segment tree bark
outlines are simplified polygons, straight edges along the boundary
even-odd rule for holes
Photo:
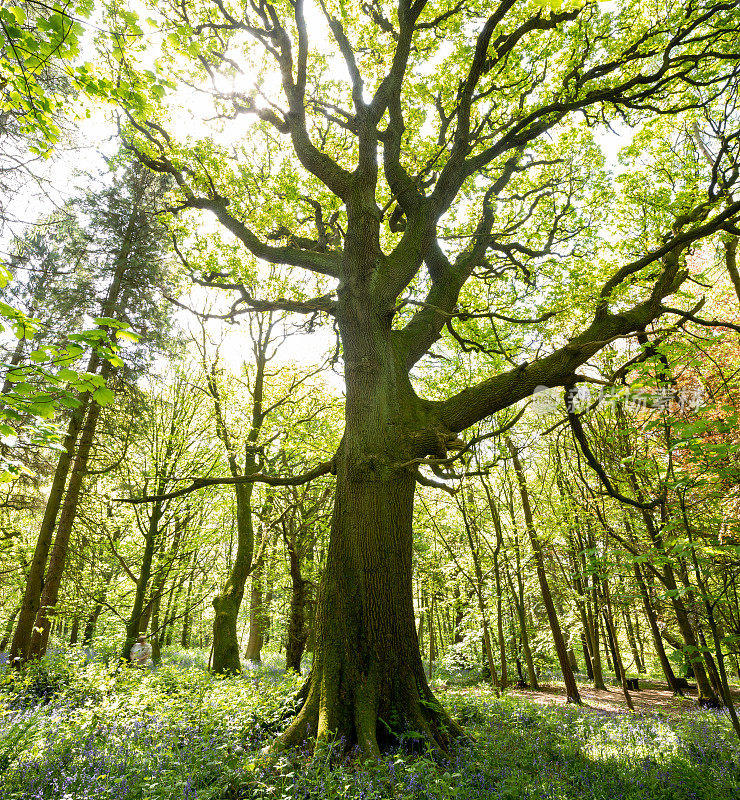
[[[41,596],[44,584],[44,574],[55,528],[78,436],[82,427],[86,410],[90,400],[87,394],[79,407],[72,412],[63,443],[63,451],[59,456],[27,577],[22,603],[11,646],[11,664],[17,668],[28,659],[34,623],[41,603]],[[88,365],[88,372],[91,365],[94,370],[99,362],[94,354]]]
[[[638,586],[653,640],[656,653],[667,682],[674,695],[682,696],[682,691],[679,686],[664,647],[656,614],[651,601],[646,583],[638,563],[633,561],[633,571]]]
[[[250,614],[249,635],[245,655],[246,660],[256,663],[261,663],[261,650],[264,641],[263,628],[263,619],[264,613],[263,604],[262,579],[263,567],[258,567],[252,574],[252,583],[250,597]]]
[[[45,654],[48,643],[50,628],[50,618],[54,614],[62,579],[80,495],[94,441],[101,408],[98,403],[91,402],[82,428],[76,453],[60,514],[46,574],[38,613],[36,619],[29,649],[29,658],[39,658]],[[100,376],[106,380],[112,371],[112,366],[106,361],[101,367]]]
[[[8,645],[12,633],[15,620],[20,610],[20,605],[13,610],[13,611],[7,621],[2,640],[0,640],[0,652],[4,652]]]
[[[590,680],[593,680],[594,676],[591,658],[590,656],[588,640],[587,641],[585,614],[582,612],[582,624],[581,641],[583,654],[586,667],[587,675]]]
[[[294,536],[289,542],[286,536],[292,588],[286,646],[286,670],[301,674],[301,663],[308,636],[308,628],[306,622],[306,607],[308,603],[308,594],[310,590],[310,582],[303,577],[301,569],[301,561]]]
[[[527,628],[526,612],[525,608],[524,591],[518,534],[514,535],[514,542],[516,563],[517,591],[514,587],[513,580],[507,567],[506,572],[512,595],[513,601],[520,627],[522,650],[525,660],[530,688],[539,690],[537,674],[529,642],[529,636]]]
[[[121,654],[122,659],[129,661],[131,648],[136,641],[140,633],[145,632],[146,625],[142,624],[145,608],[145,599],[152,571],[152,564],[159,532],[159,524],[163,514],[162,501],[156,501],[152,508],[147,531],[141,567],[136,586],[134,601],[130,615],[126,625],[126,635]]]
[[[74,617],[72,623],[69,639],[69,645],[73,646],[77,645],[78,641],[79,634],[80,620],[80,615],[78,612]]]
[[[484,593],[483,578],[479,546],[472,536],[474,531],[479,542],[481,536],[480,531],[475,527],[472,515],[474,508],[474,501],[471,489],[468,495],[467,503],[462,499],[459,504],[462,512],[464,525],[473,563],[475,579],[470,581],[474,590],[478,604],[483,632],[483,647],[484,655],[488,669],[488,677],[494,690],[498,693],[499,685],[493,650],[487,606]],[[432,648],[433,640],[431,636],[432,629],[430,624],[430,654]],[[430,605],[430,620],[431,618],[431,603]]]
[[[446,453],[445,442],[454,437],[415,394],[411,386],[403,352],[393,344],[388,313],[379,311],[369,292],[374,266],[372,241],[351,241],[360,226],[371,237],[376,221],[372,214],[350,222],[346,247],[353,269],[339,292],[343,312],[338,317],[345,362],[346,399],[344,437],[335,458],[336,488],[327,561],[319,591],[316,616],[316,649],[302,709],[276,746],[290,746],[315,733],[320,742],[335,733],[351,748],[355,743],[366,756],[377,756],[385,744],[398,744],[409,731],[420,734],[433,746],[444,750],[463,732],[438,703],[428,686],[418,644],[412,593],[412,527],[417,458],[433,451]],[[371,258],[370,271],[355,268]]]
[[[519,487],[526,526],[532,546],[536,564],[538,578],[559,663],[564,679],[567,696],[567,702],[581,705],[581,699],[572,669],[568,657],[567,650],[550,590],[544,565],[544,560],[541,543],[535,528],[529,498],[529,493],[518,452],[510,439],[506,436],[505,440],[511,456]]]
[[[235,484],[237,536],[237,551],[226,582],[220,594],[213,599],[214,614],[213,633],[213,671],[220,674],[241,672],[241,667],[237,629],[238,616],[244,594],[245,584],[254,568],[254,533],[252,507],[253,483]],[[214,403],[218,434],[226,450],[229,467],[232,477],[257,473],[256,447],[266,414],[263,410],[265,371],[273,326],[272,315],[256,320],[256,330],[252,329],[253,349],[255,360],[255,373],[252,393],[251,424],[246,440],[246,452],[243,470],[239,467],[230,433],[228,429],[214,369],[210,372],[208,387]]]
[[[603,580],[603,588],[605,600],[605,619],[608,633],[613,652],[614,664],[628,708],[634,712],[634,705],[627,684],[627,678],[620,652],[617,631],[615,626],[611,603],[609,585],[607,580]]]
[[[638,674],[644,674],[645,672],[644,666],[638,649],[629,608],[623,608],[622,612],[628,639],[636,670],[637,670]]]
[[[89,392],[80,397],[81,405],[72,412],[63,444],[64,450],[58,460],[27,581],[22,606],[11,649],[11,660],[14,665],[19,665],[31,655],[33,627],[42,604],[41,594],[45,587],[44,574],[55,528],[65,494],[65,488],[75,453],[75,447],[86,417],[94,416],[90,434],[90,442],[87,446],[88,455],[100,407],[92,400]],[[117,307],[136,231],[141,224],[137,201],[128,221],[115,262],[112,278],[106,297],[101,306],[101,317],[109,317],[121,309]],[[77,485],[75,497],[70,499],[66,515],[59,523],[64,525],[59,545],[54,555],[54,565],[49,595],[55,604],[65,560],[71,526],[74,520],[79,489]],[[97,353],[93,352],[87,366],[87,373],[97,373],[101,360]],[[84,463],[78,476],[70,481],[74,489],[77,479],[81,483],[84,473]],[[46,650],[41,645],[41,640],[37,640],[35,650],[37,655]],[[102,366],[107,375],[112,366],[106,361]],[[44,634],[48,642],[49,628],[47,623],[44,629]]]

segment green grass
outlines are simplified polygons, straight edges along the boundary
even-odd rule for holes
[[[312,758],[298,751],[269,762],[261,753],[288,721],[298,680],[284,676],[272,665],[235,678],[217,678],[206,673],[198,656],[174,656],[156,672],[119,669],[97,662],[86,664],[80,655],[49,659],[20,678],[0,672],[0,799],[5,800],[74,800],[84,798],[215,800],[219,798],[348,798],[352,800],[446,798],[569,798],[689,800],[696,797],[711,800],[740,799],[740,750],[725,715],[693,709],[676,720],[655,714],[637,716],[596,712],[567,706],[538,706],[513,698],[495,699],[485,687],[450,688],[439,696],[474,736],[474,742],[459,746],[446,760],[392,753],[375,762],[338,758],[339,747],[327,747]]]

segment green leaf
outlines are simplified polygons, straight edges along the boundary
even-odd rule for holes
[[[21,382],[14,385],[13,390],[15,394],[21,397],[28,397],[34,394],[36,390],[32,385],[26,382]]]
[[[79,374],[75,371],[65,367],[64,367],[58,371],[57,376],[60,379],[64,381],[74,381],[79,378]]]
[[[114,398],[114,392],[106,387],[102,387],[93,392],[93,399],[101,405],[107,405],[111,403]]]
[[[108,317],[96,317],[92,320],[98,325],[111,327],[118,328],[125,328],[130,327],[128,323],[121,321]]]

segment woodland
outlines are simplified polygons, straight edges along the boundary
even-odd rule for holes
[[[735,0],[364,0],[356,5],[337,0],[8,0],[0,5],[0,754],[0,798],[143,798],[740,798],[740,437],[740,198],[740,7]],[[142,634],[152,650],[137,661]]]

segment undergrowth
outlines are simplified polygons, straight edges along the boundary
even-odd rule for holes
[[[445,758],[391,753],[376,761],[338,757],[342,746],[325,746],[312,757],[301,749],[270,760],[261,752],[288,723],[301,679],[284,676],[272,667],[254,668],[237,677],[221,678],[210,675],[198,660],[174,655],[155,672],[106,665],[80,653],[50,658],[20,674],[0,672],[0,797],[4,800],[76,800],[80,798],[223,800],[242,798],[280,798],[370,800],[374,798],[422,799],[527,798],[630,800],[740,800],[740,750],[724,714],[694,710],[676,719],[653,714],[631,715],[560,706],[539,706],[511,697],[497,699],[481,686],[442,690],[440,697],[474,737]]]

